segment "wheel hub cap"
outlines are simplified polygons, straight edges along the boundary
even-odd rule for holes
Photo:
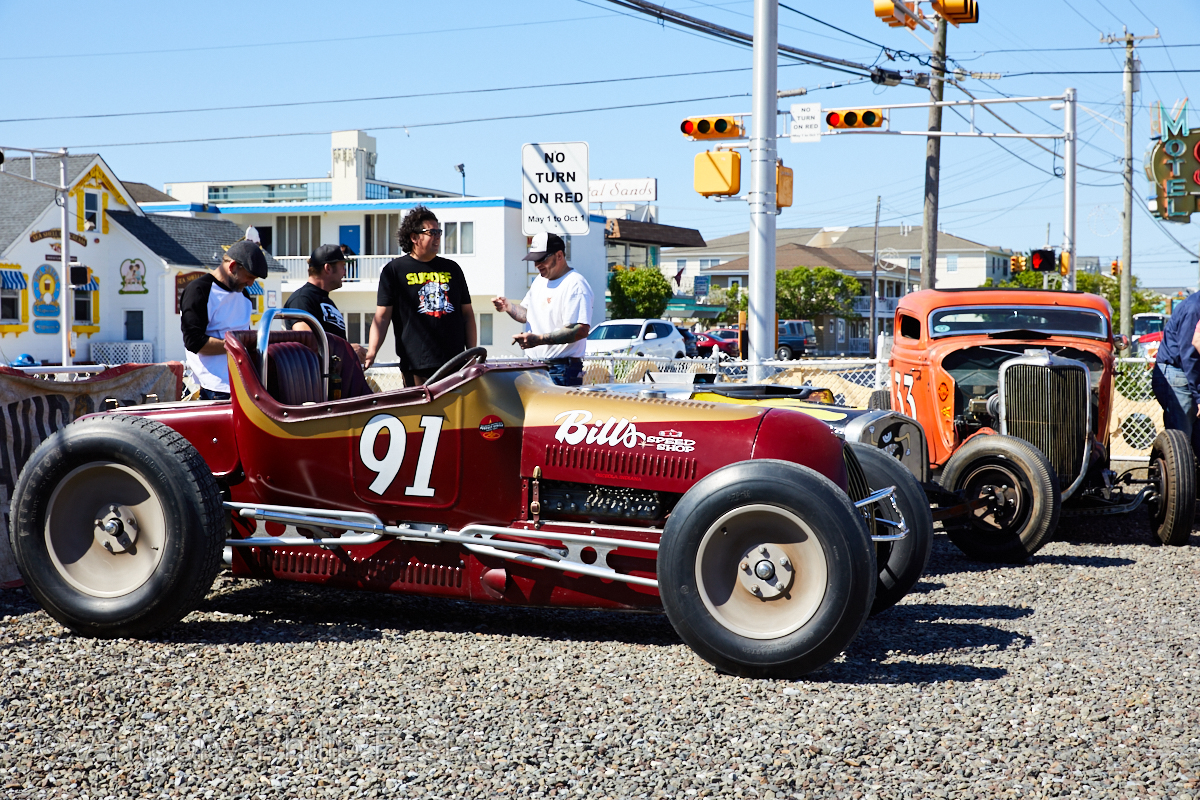
[[[739,582],[749,593],[762,600],[769,600],[783,596],[789,591],[794,580],[794,571],[790,562],[782,550],[776,545],[768,544],[754,547],[744,555],[739,570]]]
[[[131,509],[117,504],[110,504],[97,516],[93,534],[95,541],[111,553],[136,553],[135,545],[139,529],[134,515]]]

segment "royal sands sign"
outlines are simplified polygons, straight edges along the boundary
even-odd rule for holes
[[[1200,193],[1200,129],[1192,130],[1188,125],[1188,102],[1184,101],[1173,115],[1165,112],[1159,102],[1152,105],[1152,135],[1158,135],[1144,161],[1147,178],[1155,185],[1155,206],[1152,210],[1155,216],[1167,221],[1186,223],[1197,209],[1197,197]]]

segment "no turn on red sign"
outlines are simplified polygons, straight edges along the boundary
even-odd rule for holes
[[[586,142],[526,143],[522,150],[522,231],[529,236],[544,232],[586,236],[589,232],[589,203],[588,146]]]

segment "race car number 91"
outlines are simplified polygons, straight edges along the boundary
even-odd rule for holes
[[[403,422],[395,416],[387,414],[378,414],[370,419],[364,427],[359,444],[359,456],[364,466],[377,475],[368,487],[372,493],[382,496],[394,481],[404,461],[407,441],[407,433]],[[405,496],[432,497],[436,492],[429,484],[438,443],[444,420],[441,416],[423,416],[420,420],[420,426],[424,432],[412,484],[405,488]],[[387,449],[381,457],[377,457],[375,447],[377,439],[385,429],[389,434]]]

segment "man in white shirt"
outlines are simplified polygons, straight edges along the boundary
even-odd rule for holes
[[[549,366],[551,379],[558,385],[577,386],[582,384],[583,356],[586,352],[585,339],[589,332],[593,305],[593,292],[586,279],[568,265],[565,255],[565,244],[562,238],[552,233],[542,233],[534,237],[524,261],[532,261],[539,272],[521,303],[514,304],[502,295],[493,299],[495,309],[526,325],[525,331],[514,336],[514,340],[533,358],[544,361]]]
[[[181,327],[186,351],[186,361],[200,387],[200,400],[230,399],[228,363],[223,335],[230,330],[245,330],[250,328],[252,305],[247,289],[256,279],[266,278],[268,273],[266,257],[257,243],[244,240],[231,245],[218,267],[186,286],[180,299]]]

